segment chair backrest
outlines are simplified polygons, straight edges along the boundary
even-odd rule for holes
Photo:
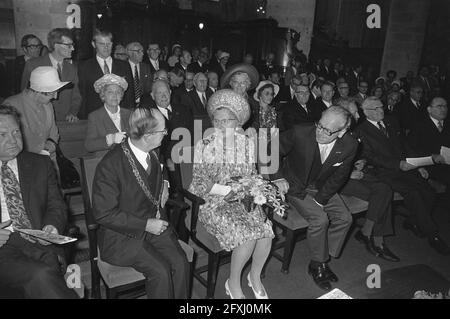
[[[85,214],[86,225],[88,230],[89,246],[91,258],[97,257],[97,247],[96,230],[98,226],[92,212],[92,193],[93,181],[97,165],[101,161],[102,157],[94,157],[92,158],[80,158],[81,174],[81,185]]]

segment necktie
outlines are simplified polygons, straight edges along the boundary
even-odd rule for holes
[[[155,62],[155,70],[158,71],[159,71],[159,62],[157,59]]]
[[[137,65],[135,65],[134,81],[135,97],[135,101],[139,101],[142,93],[141,92],[140,82],[138,70]]]
[[[301,105],[301,106],[308,115],[308,110],[306,105]]]
[[[207,102],[204,92],[202,95],[202,103],[205,108],[207,103]]]
[[[388,137],[388,133],[386,128],[380,120],[378,123],[377,121],[377,124],[379,128],[386,137]]]
[[[62,80],[62,67],[61,63],[57,63],[57,70],[60,80]]]
[[[111,73],[107,63],[106,59],[104,59],[104,69],[103,67],[104,74],[109,74]]]
[[[12,169],[7,165],[7,161],[2,161],[1,171],[2,175],[1,178],[6,204],[12,223],[12,227],[19,229],[32,229],[32,226],[25,209],[22,197],[19,183]],[[32,242],[36,242],[28,236],[24,234],[20,233],[23,238]]]
[[[146,170],[147,174],[150,175],[151,171],[151,156],[152,155],[148,154],[146,160],[146,162],[148,166]]]
[[[443,130],[443,126],[442,121],[438,121],[438,123],[437,127],[439,132],[442,132]]]
[[[167,107],[167,112],[169,122],[172,118],[172,111],[168,108]]]

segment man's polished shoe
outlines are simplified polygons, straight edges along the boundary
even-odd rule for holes
[[[308,274],[311,275],[314,281],[318,287],[322,289],[328,291],[332,289],[331,285],[327,276],[326,267],[326,263],[322,263],[317,267],[312,267],[311,262],[308,267]]]
[[[355,234],[354,236],[357,241],[365,245],[366,250],[371,254],[374,256],[377,256],[377,254],[374,249],[373,244],[370,238],[370,237],[364,235],[361,231],[362,230],[358,230]]]
[[[393,253],[384,242],[383,245],[384,246],[379,247],[372,243],[372,246],[376,254],[376,256],[385,260],[393,262],[399,262],[400,260],[400,258]]]
[[[432,237],[431,237],[428,239],[430,246],[436,250],[439,254],[447,256],[448,255],[450,255],[450,247],[437,235]]]
[[[328,265],[329,264],[325,263],[325,272],[328,279],[332,282],[338,282],[338,278],[337,276],[331,269]]]
[[[403,227],[404,229],[412,231],[416,236],[420,238],[424,238],[426,237],[416,224],[414,224],[410,222],[407,220],[405,220],[403,224]]]

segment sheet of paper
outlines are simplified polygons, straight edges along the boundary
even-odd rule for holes
[[[427,156],[429,157],[410,158],[406,158],[407,163],[418,167],[425,166],[433,165],[434,163],[431,156]]]
[[[73,242],[77,240],[77,238],[73,238],[61,235],[52,234],[45,232],[41,230],[29,229],[15,229],[15,231],[21,232],[40,239],[59,245],[68,243]]]
[[[445,161],[445,163],[450,165],[450,148],[443,146],[441,148],[440,155],[444,157]]]
[[[349,296],[339,289],[337,288],[336,288],[331,291],[317,298],[318,299],[353,299],[353,298]]]

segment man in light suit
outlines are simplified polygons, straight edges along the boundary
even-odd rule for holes
[[[50,159],[46,156],[30,153],[22,150],[23,146],[20,124],[19,115],[12,107],[1,105],[0,110],[0,159],[2,163],[1,172],[0,203],[0,291],[9,295],[35,299],[77,298],[75,292],[68,288],[64,279],[64,256],[61,249],[45,241],[21,234],[15,229],[34,229],[56,234],[63,234],[67,225],[67,209],[57,184],[56,174]]]
[[[291,129],[280,134],[280,153],[282,166],[278,173],[271,176],[282,192],[287,192],[288,200],[308,222],[307,240],[311,255],[308,272],[320,289],[331,290],[331,282],[337,282],[338,278],[327,265],[330,255],[337,258],[341,251],[347,233],[352,223],[352,217],[341,198],[337,193],[347,181],[353,166],[353,160],[357,151],[358,143],[351,135],[346,133],[351,123],[351,116],[349,112],[341,107],[332,106],[323,113],[321,119],[316,125],[307,123],[296,125]]]
[[[74,122],[78,121],[78,114],[81,104],[81,97],[78,85],[78,72],[76,67],[70,61],[74,49],[74,45],[71,30],[63,28],[56,28],[49,32],[47,39],[50,52],[49,54],[28,60],[24,68],[21,81],[21,91],[28,88],[30,79],[31,72],[36,68],[40,66],[52,66],[57,70],[61,81],[71,83],[59,91],[58,98],[52,102],[55,113],[56,121],[65,121]]]
[[[112,45],[113,45],[111,32],[95,30],[93,37],[92,45],[95,49],[95,57],[85,61],[79,64],[78,72],[79,80],[79,87],[82,98],[82,103],[78,118],[85,119],[93,111],[103,106],[103,102],[101,101],[99,96],[94,89],[94,83],[105,74],[112,73],[125,78],[128,83],[133,83],[133,79],[130,67],[127,62],[111,58]],[[133,86],[130,84],[121,102],[121,107],[133,109],[135,105],[135,95]]]
[[[143,46],[138,42],[132,42],[127,45],[128,62],[129,62],[133,77],[133,86],[135,94],[135,101],[136,105],[139,105],[142,96],[150,93],[151,91],[152,81],[151,70],[149,65],[143,62],[142,63],[144,54]]]
[[[170,224],[164,207],[168,197],[168,183],[156,151],[167,132],[163,115],[156,109],[137,108],[130,116],[130,137],[105,155],[97,167],[93,182],[93,190],[92,194],[94,215],[100,227],[98,231],[98,241],[101,258],[112,265],[132,267],[145,276],[147,293],[148,298],[163,299],[175,298],[186,299],[189,268],[185,255]]]

